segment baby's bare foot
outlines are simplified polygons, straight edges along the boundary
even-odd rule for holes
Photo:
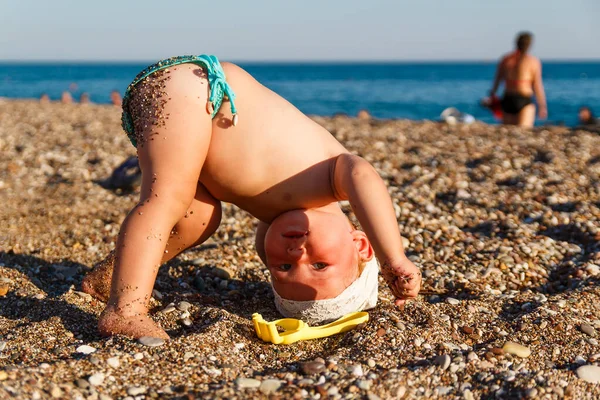
[[[96,265],[91,272],[88,273],[84,278],[82,282],[82,291],[89,294],[93,297],[106,303],[110,295],[111,282],[115,259],[115,253],[113,250],[107,257]]]
[[[120,314],[113,308],[109,306],[102,313],[99,320],[98,327],[101,335],[106,336],[110,336],[118,334],[137,339],[144,336],[148,336],[160,338],[167,340],[169,339],[169,335],[150,318],[145,314],[141,314],[130,316],[124,316]]]

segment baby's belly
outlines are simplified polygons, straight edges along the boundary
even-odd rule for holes
[[[228,154],[224,156],[209,153],[200,177],[200,181],[215,198],[222,201],[232,203],[249,212],[257,218],[268,222],[283,212],[295,209],[317,207],[323,206],[335,200],[330,180],[331,167],[334,158],[326,158],[319,160],[312,159],[287,163],[278,157],[270,158],[250,152],[242,152],[238,154]]]

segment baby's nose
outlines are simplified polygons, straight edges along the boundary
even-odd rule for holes
[[[300,259],[304,253],[305,251],[304,246],[300,243],[296,243],[294,244],[289,246],[287,250],[289,255],[295,259]]]

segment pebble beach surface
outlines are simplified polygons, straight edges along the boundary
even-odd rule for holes
[[[120,127],[120,110],[112,106],[46,103],[0,100],[0,398],[34,399],[57,398],[101,399],[281,398],[336,399],[440,398],[457,399],[497,398],[600,399],[600,134],[561,127],[536,128],[532,131],[480,124],[450,126],[434,122],[382,121],[343,117],[314,117],[351,151],[372,162],[388,185],[409,256],[423,269],[423,293],[402,311],[396,308],[384,281],[380,281],[380,303],[363,327],[333,337],[287,345],[261,343],[252,329],[251,314],[259,311],[267,321],[277,318],[266,273],[253,249],[254,219],[234,206],[225,205],[222,226],[208,243],[184,253],[161,268],[153,295],[151,315],[165,328],[173,340],[100,338],[95,326],[103,304],[80,292],[81,277],[113,248],[121,221],[137,200],[136,190],[114,193],[97,184],[135,150]]]

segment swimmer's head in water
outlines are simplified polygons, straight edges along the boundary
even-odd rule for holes
[[[594,116],[591,109],[590,108],[586,106],[581,106],[578,112],[579,123],[585,124],[592,123],[594,119]]]
[[[533,34],[529,32],[522,32],[518,34],[516,41],[516,46],[518,50],[522,53],[526,53],[529,49],[531,45],[533,38]]]
[[[321,209],[310,209],[308,210],[295,210],[284,213],[273,220],[266,233],[264,243],[267,266],[270,270],[274,290],[283,298],[296,301],[319,300],[333,298],[340,294],[356,280],[360,274],[360,266],[373,257],[373,249],[364,232],[354,229],[344,213]]]

